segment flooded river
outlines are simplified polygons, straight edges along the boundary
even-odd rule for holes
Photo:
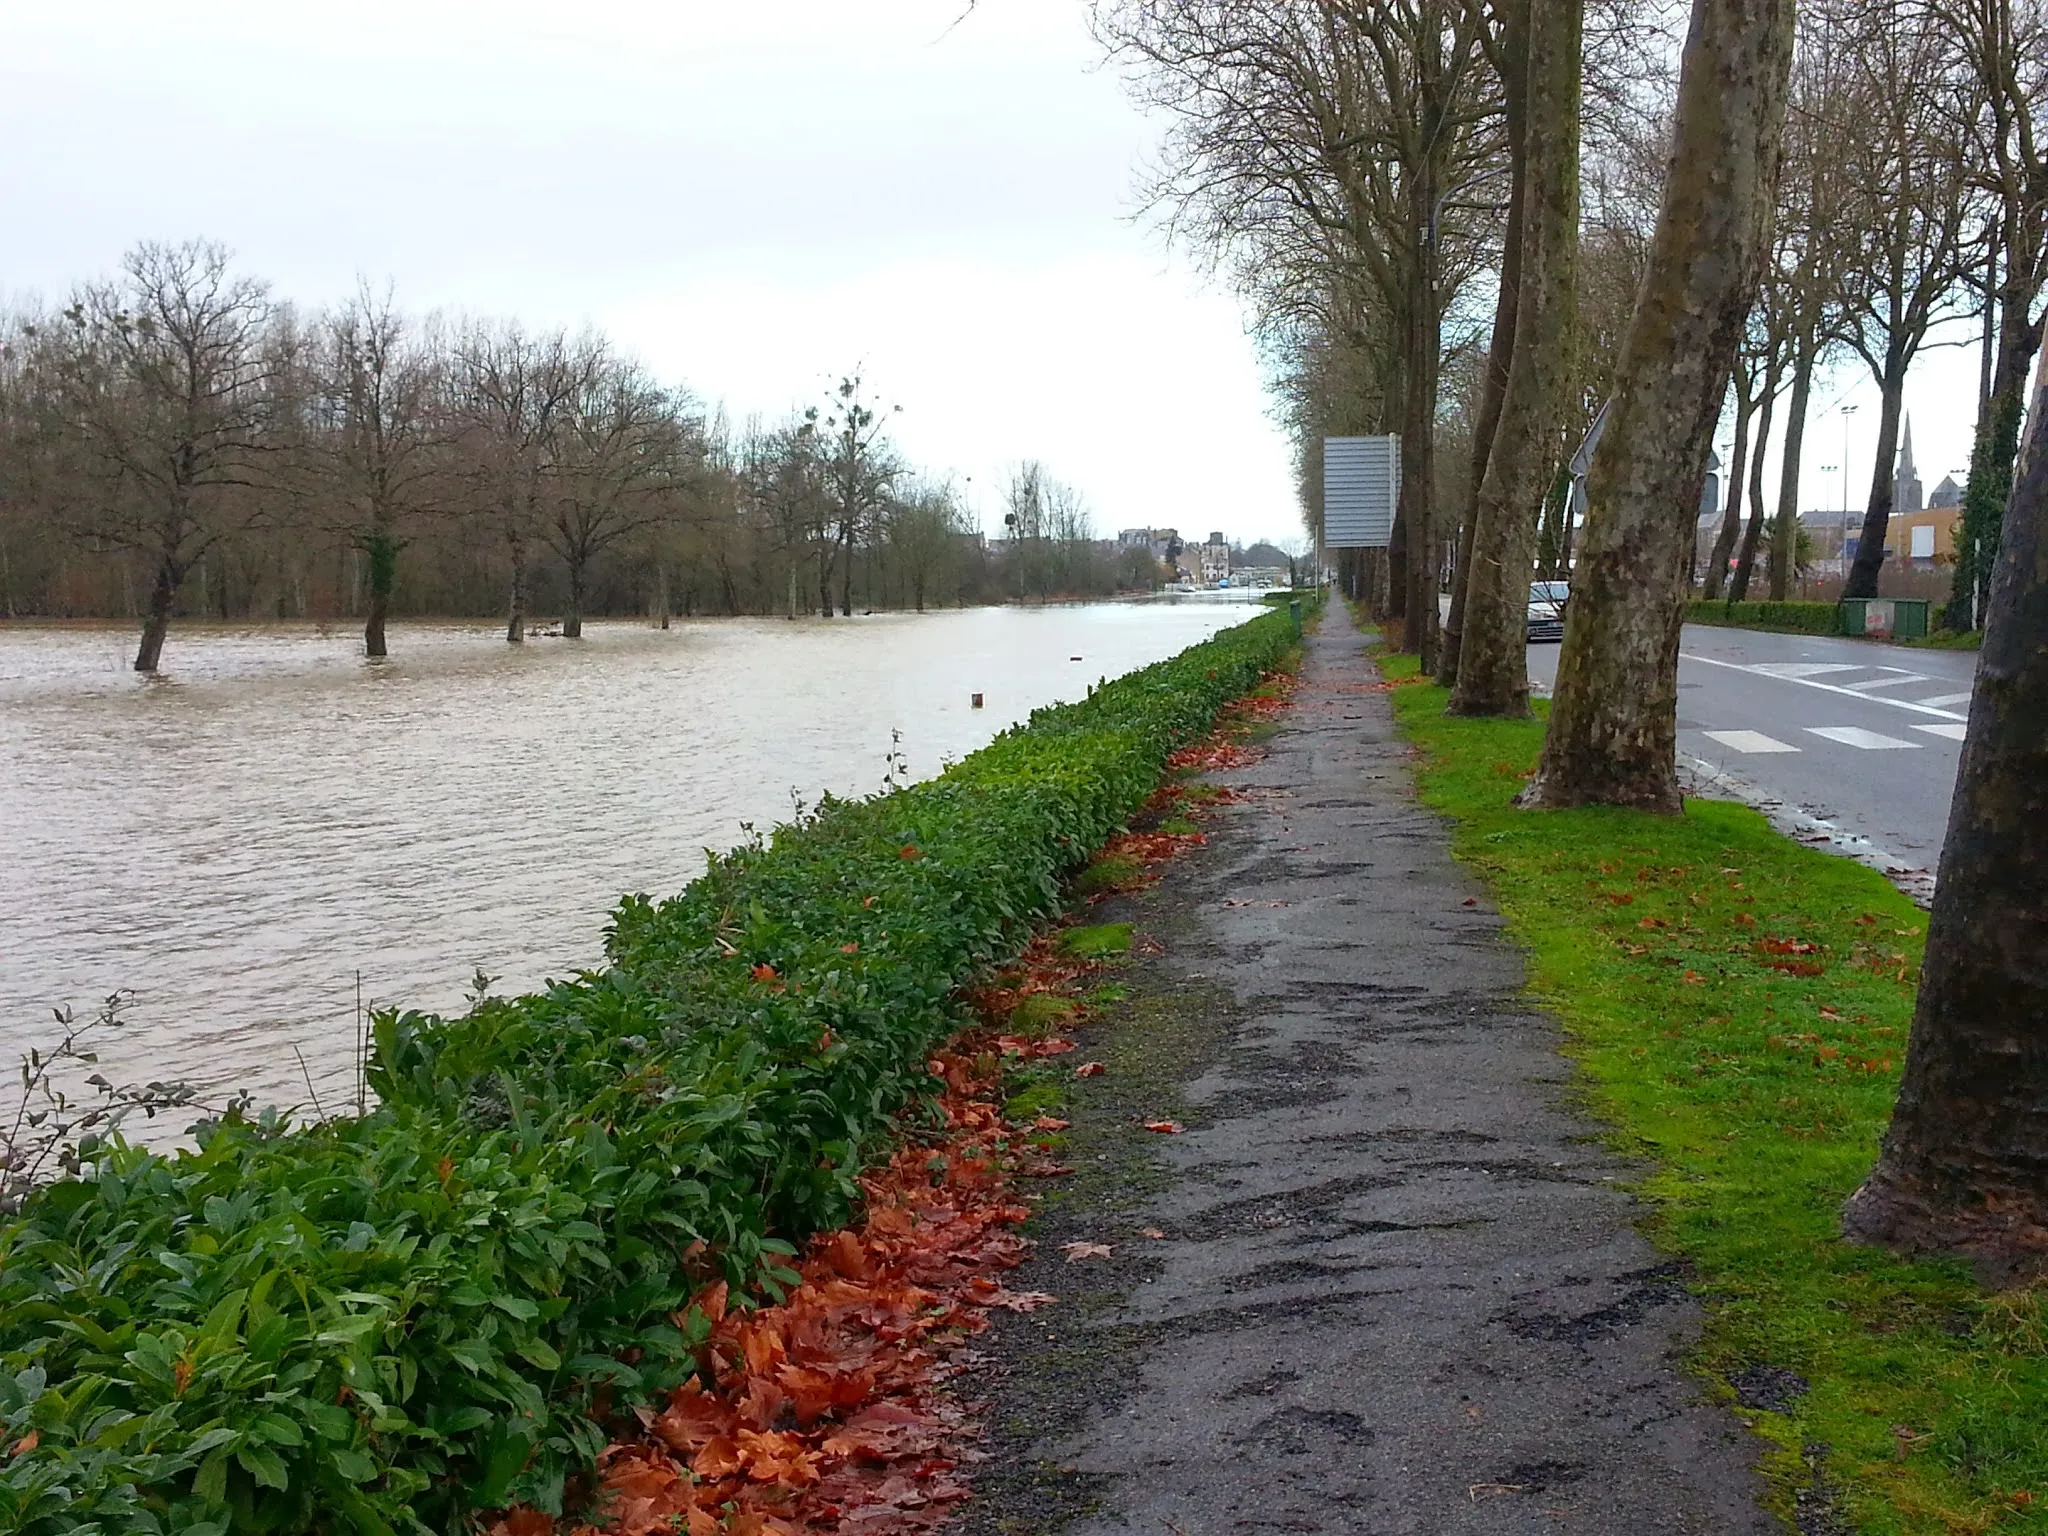
[[[354,633],[174,630],[162,680],[142,681],[126,670],[134,636],[123,631],[0,628],[0,1047],[7,1059],[51,1038],[53,1006],[86,1012],[115,988],[133,990],[128,1029],[101,1068],[118,1082],[161,1077],[254,1090],[260,1102],[305,1102],[308,1077],[332,1111],[353,1085],[357,973],[366,1002],[453,1009],[479,969],[514,991],[598,961],[603,919],[622,892],[671,893],[702,871],[704,855],[789,815],[792,796],[875,791],[888,771],[892,729],[913,776],[928,776],[1038,706],[1164,657],[1249,614],[1242,604],[1189,601],[877,616],[835,622],[721,621],[661,630],[594,624],[582,643],[547,638],[510,648],[487,627],[398,627],[389,664],[365,663]]]

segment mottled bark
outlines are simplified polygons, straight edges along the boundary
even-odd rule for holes
[[[1844,1211],[1849,1236],[1906,1251],[1967,1255],[1994,1282],[2048,1276],[2048,686],[2048,393],[2037,380],[2014,493],[2007,509],[1969,721],[1939,874],[1916,1013],[1898,1099],[1877,1165]]]
[[[1433,284],[1425,280],[1423,298],[1410,322],[1407,410],[1403,418],[1400,493],[1406,525],[1403,649],[1415,653],[1425,673],[1435,670],[1440,625],[1438,586],[1440,546],[1434,515],[1435,419],[1439,381],[1441,341]],[[1426,184],[1420,194],[1430,196]]]
[[[2028,294],[2007,292],[2001,299],[2001,322],[1988,400],[1976,426],[1958,534],[1954,584],[1943,622],[1951,629],[1969,630],[1981,623],[2000,538],[2000,524],[2008,498],[2024,409],[2027,373],[2039,340],[2026,312]]]
[[[1465,647],[1448,711],[1453,715],[1520,716],[1528,714],[1526,627],[1537,517],[1553,481],[1569,376],[1576,288],[1579,212],[1579,135],[1583,0],[1532,0],[1528,10],[1526,165],[1516,335],[1504,398],[1482,485],[1468,580]]]
[[[1732,447],[1727,498],[1722,521],[1712,548],[1704,581],[1704,597],[1709,600],[1719,599],[1727,583],[1729,562],[1742,531],[1742,488],[1748,457],[1750,427],[1757,403],[1750,392],[1751,381],[1739,366],[1732,381],[1737,406],[1735,439]]]
[[[1766,250],[1779,161],[1793,39],[1793,0],[1695,0],[1683,63],[1664,198],[1635,309],[1617,361],[1608,424],[1588,475],[1589,503],[1543,754],[1520,803],[1548,808],[1601,802],[1675,813],[1681,804],[1675,766],[1677,655],[1697,513],[1722,395]]]
[[[1511,182],[1494,323],[1480,382],[1480,397],[1471,452],[1469,488],[1462,514],[1449,611],[1441,634],[1437,683],[1449,688],[1456,683],[1460,667],[1468,582],[1479,511],[1479,497],[1499,419],[1515,342],[1521,263],[1521,230],[1527,173],[1524,153],[1527,115],[1528,0],[1508,0],[1503,6],[1500,73]]]

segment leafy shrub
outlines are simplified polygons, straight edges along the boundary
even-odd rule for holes
[[[1839,635],[1844,633],[1840,607],[1835,603],[1798,601],[1729,601],[1696,599],[1688,601],[1686,619],[1691,622],[1797,633]]]
[[[960,1023],[952,991],[978,968],[1008,955],[1061,900],[1061,880],[1146,800],[1171,752],[1205,732],[1220,705],[1252,688],[1294,639],[1283,609],[1032,718],[934,780],[861,801],[839,801],[724,856],[671,900],[624,899],[608,927],[606,968],[516,999],[484,999],[460,1019],[399,1012],[378,1016],[369,1077],[380,1106],[366,1117],[296,1129],[236,1113],[201,1131],[197,1150],[166,1157],[113,1142],[83,1176],[43,1188],[0,1228],[0,1415],[15,1453],[0,1461],[0,1530],[180,1533],[457,1530],[468,1512],[524,1500],[553,1512],[606,1439],[605,1418],[666,1393],[694,1370],[708,1329],[688,1300],[709,1279],[777,1295],[798,1241],[849,1218],[858,1170],[927,1091],[926,1052]]]

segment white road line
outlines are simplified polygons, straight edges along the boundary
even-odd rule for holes
[[[1746,665],[1683,652],[1680,659],[1765,677],[1777,679],[1851,698],[1893,707],[1952,721],[1961,721],[1967,718],[1952,711],[1917,702],[1863,694],[1842,686],[1821,682],[1805,676],[1782,675],[1769,669],[1774,664]],[[1858,670],[1845,667],[1836,670]]]
[[[1965,692],[1943,695],[1915,701],[1926,706],[1944,708],[1969,702],[1973,696],[1971,692]]]
[[[1901,675],[1844,685],[1851,690],[1865,693],[1878,689],[1933,680],[1922,674],[1902,673]]]
[[[1864,669],[1861,665],[1843,664],[1780,663],[1751,664],[1747,669],[1765,675],[1791,680],[1802,680],[1809,677]]]
[[[1849,746],[1865,750],[1918,750],[1921,744],[1853,726],[1805,728],[1809,733]]]
[[[1745,754],[1796,753],[1801,749],[1759,732],[1748,730],[1710,731],[1702,732],[1706,737],[1731,750]]]
[[[1956,741],[1962,741],[1966,738],[1967,726],[1963,724],[1916,724],[1915,729],[1933,735]]]

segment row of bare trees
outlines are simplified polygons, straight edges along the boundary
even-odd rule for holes
[[[1902,1095],[1878,1165],[1844,1215],[1851,1234],[1904,1249],[1964,1252],[2004,1275],[2048,1273],[2048,970],[2048,479],[2048,392],[2037,400],[2014,487],[2027,366],[2039,337],[2048,180],[2033,116],[2048,87],[2048,4],[2041,0],[1808,0],[1690,0],[1674,82],[1663,77],[1659,7],[1633,0],[1099,0],[1097,29],[1145,98],[1175,115],[1158,200],[1181,236],[1234,273],[1266,332],[1300,450],[1312,531],[1323,434],[1395,431],[1404,439],[1401,521],[1386,561],[1351,569],[1392,633],[1448,683],[1453,714],[1526,717],[1530,710],[1524,631],[1528,584],[1539,558],[1570,567],[1572,595],[1539,765],[1516,802],[1534,813],[1606,805],[1671,816],[1684,810],[1676,756],[1679,645],[1712,446],[1731,402],[1737,445],[1710,586],[1736,554],[1738,589],[1762,561],[1782,594],[1795,559],[1802,436],[1817,369],[1850,358],[1868,368],[1882,399],[1876,467],[1848,593],[1871,596],[1885,555],[1904,384],[1914,359],[1947,322],[1982,312],[1984,368],[1953,622],[1987,629]],[[1597,405],[1605,421],[1583,470],[1584,515],[1559,514],[1561,476]],[[1781,399],[1786,440],[1774,517],[1761,468]],[[1450,573],[1451,633],[1437,633],[1438,578]]]
[[[141,627],[135,668],[155,672],[174,616],[362,618],[367,655],[386,656],[392,616],[505,614],[507,641],[522,642],[536,613],[558,615],[563,636],[579,637],[586,614],[818,612],[1097,593],[1156,573],[1122,571],[1094,541],[1085,504],[1034,462],[1017,468],[1010,501],[1032,511],[1021,537],[985,548],[955,487],[910,467],[889,437],[892,416],[857,375],[844,380],[816,407],[777,425],[732,429],[601,335],[412,316],[369,286],[330,311],[303,317],[209,243],[138,245],[113,278],[81,285],[59,310],[12,315],[0,331],[0,616],[130,617]]]

